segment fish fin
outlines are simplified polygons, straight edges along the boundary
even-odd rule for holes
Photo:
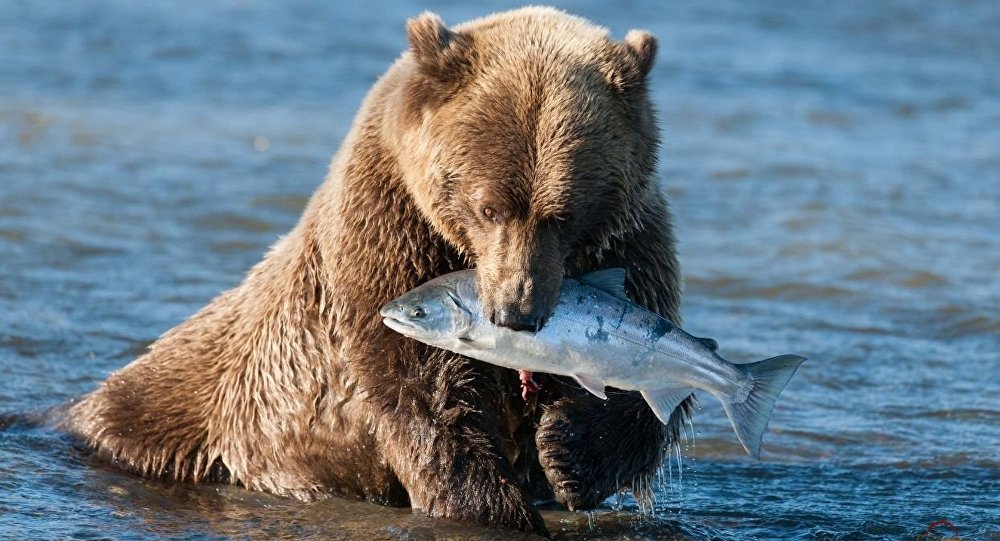
[[[458,338],[459,342],[468,347],[476,349],[485,350],[495,349],[496,345],[495,339],[491,338],[486,340],[482,340],[474,339],[466,335]]]
[[[577,278],[578,281],[593,288],[601,290],[623,300],[627,300],[631,302],[626,293],[624,287],[626,274],[624,268],[608,268],[586,274]]]
[[[587,377],[580,375],[572,375],[573,378],[585,389],[594,395],[603,400],[607,399],[604,389],[604,384]]]
[[[672,413],[680,403],[684,401],[695,390],[690,387],[675,387],[673,388],[664,388],[652,390],[640,390],[641,394],[649,406],[663,424],[667,424]]]
[[[740,370],[752,377],[753,385],[742,402],[736,403],[728,398],[721,400],[726,413],[732,424],[740,442],[748,453],[756,459],[760,459],[760,450],[763,434],[767,426],[777,398],[799,366],[807,358],[797,355],[783,355],[750,364],[734,365]]]
[[[691,337],[701,343],[707,348],[712,351],[717,351],[719,346],[717,341],[711,338],[699,337]]]

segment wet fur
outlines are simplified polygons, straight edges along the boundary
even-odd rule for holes
[[[550,379],[534,402],[521,401],[517,374],[406,340],[382,325],[376,311],[384,302],[441,273],[477,265],[494,306],[545,307],[564,276],[615,265],[628,269],[627,288],[633,299],[678,323],[680,281],[667,205],[652,181],[658,135],[645,87],[656,44],[649,34],[634,31],[622,42],[611,41],[604,30],[552,9],[527,8],[474,21],[451,30],[429,13],[409,22],[410,49],[371,90],[323,185],[317,190],[296,227],[275,245],[244,281],[154,342],[150,350],[72,406],[62,424],[108,460],[145,476],[197,482],[221,481],[307,500],[338,495],[418,508],[429,514],[542,533],[546,529],[531,500],[554,496],[572,509],[590,508],[622,487],[637,487],[653,476],[680,421],[664,428],[636,393],[611,393],[607,403],[581,392],[574,384]],[[484,225],[479,210],[485,200],[505,214],[501,223]]]

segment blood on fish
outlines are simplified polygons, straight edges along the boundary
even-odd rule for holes
[[[530,395],[541,390],[542,386],[538,383],[534,381],[532,372],[527,370],[518,370],[521,386],[521,395],[523,400],[527,401]]]

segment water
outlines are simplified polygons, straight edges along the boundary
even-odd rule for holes
[[[793,350],[810,357],[781,398],[764,443],[764,460],[756,464],[744,456],[715,401],[705,396],[695,420],[697,438],[683,449],[683,481],[676,468],[658,491],[654,516],[640,515],[630,497],[588,516],[547,510],[548,527],[560,539],[912,539],[937,518],[952,521],[964,539],[1000,538],[1000,32],[1000,6],[994,2],[691,2],[575,2],[571,9],[623,35],[630,27],[644,26],[660,37],[661,53],[652,82],[664,132],[661,176],[673,205],[686,279],[685,318],[691,333],[719,338],[726,357],[743,362]],[[39,411],[83,394],[241,276],[292,223],[318,184],[365,91],[405,45],[404,19],[430,7],[452,23],[516,4],[403,3],[370,11],[353,4],[219,0],[155,3],[110,0],[73,3],[6,0],[0,8],[0,412]],[[309,505],[231,487],[178,485],[146,481],[89,463],[57,432],[21,424],[0,431],[0,538],[367,538],[371,539],[508,538],[508,533],[412,516],[409,511],[338,500]]]

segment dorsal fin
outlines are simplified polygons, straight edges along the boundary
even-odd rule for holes
[[[578,281],[593,288],[601,290],[621,299],[630,301],[624,289],[625,277],[625,269],[621,268],[608,268],[586,274],[579,277]]]

